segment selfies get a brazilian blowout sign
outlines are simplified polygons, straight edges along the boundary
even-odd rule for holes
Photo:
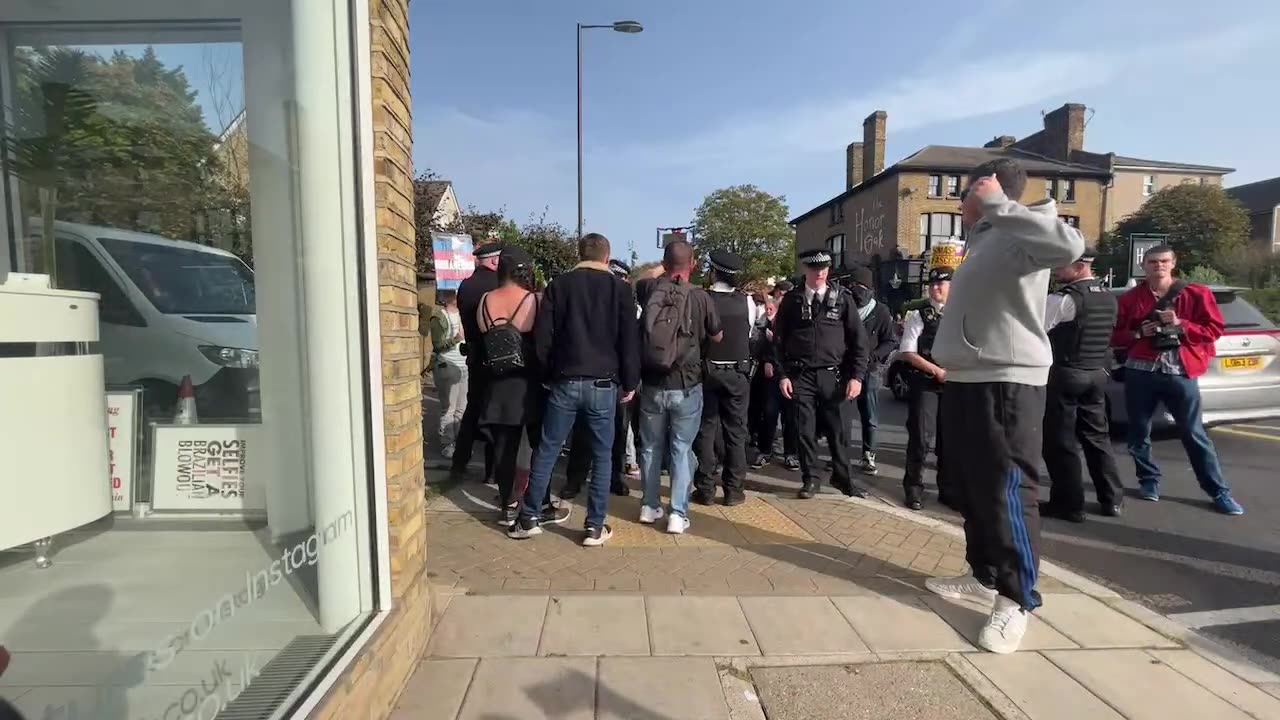
[[[193,425],[189,426],[155,426],[153,473],[154,490],[153,509],[159,510],[238,511],[260,511],[266,508],[264,480],[254,473],[255,462],[260,463],[262,450],[260,425]]]

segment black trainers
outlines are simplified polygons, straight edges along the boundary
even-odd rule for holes
[[[1106,503],[1101,505],[1100,510],[1100,514],[1105,517],[1121,517],[1123,514],[1123,502],[1117,502],[1115,503]]]
[[[798,493],[798,499],[811,499],[816,495],[818,490],[815,484],[810,482],[802,483],[802,486]]]
[[[612,536],[612,531],[609,525],[604,525],[603,527],[589,528],[582,542],[583,547],[596,547],[604,545]]]
[[[624,497],[630,496],[631,490],[625,482],[618,481],[611,484],[610,493],[615,496]]]
[[[519,514],[519,503],[515,503],[499,511],[497,523],[504,526],[509,527],[517,521]]]
[[[540,524],[562,524],[568,520],[572,514],[572,505],[568,503],[555,504],[554,503],[543,506],[539,519]]]
[[[541,534],[543,531],[537,520],[530,518],[519,518],[509,526],[507,533],[508,537],[519,540],[524,539],[528,539]]]
[[[722,504],[725,506],[730,507],[742,504],[746,502],[746,496],[744,492],[740,490],[734,490],[732,491],[726,491],[722,500]]]
[[[715,493],[714,489],[709,491],[701,489],[696,489],[691,495],[690,500],[695,503],[700,505],[707,506],[713,505],[715,501]]]
[[[1086,517],[1083,510],[1074,511],[1059,507],[1049,502],[1041,502],[1039,505],[1039,513],[1041,517],[1052,518],[1078,524],[1086,522]]]
[[[906,491],[905,496],[904,505],[907,509],[918,511],[922,509],[923,505],[923,491],[914,488]]]
[[[787,456],[784,461],[784,465],[786,469],[794,471],[800,469],[799,459],[794,456]]]
[[[761,453],[751,462],[750,467],[753,470],[759,470],[765,467],[770,462],[770,458],[768,455]]]

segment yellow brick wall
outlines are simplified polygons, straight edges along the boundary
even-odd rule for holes
[[[408,0],[370,0],[374,162],[383,386],[382,419],[384,423],[392,596],[396,606],[358,660],[343,673],[312,717],[327,720],[382,720],[388,717],[427,644],[433,617],[433,600],[425,569],[424,486],[421,423],[421,386],[422,348],[418,328],[411,148]]]

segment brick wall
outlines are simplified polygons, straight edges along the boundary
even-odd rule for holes
[[[360,657],[335,684],[312,717],[333,720],[356,718],[382,720],[388,717],[427,643],[433,618],[433,602],[425,570],[424,481],[422,457],[420,372],[422,359],[418,328],[411,148],[411,108],[409,83],[408,0],[370,0],[374,170],[376,200],[383,395],[391,581],[396,606]]]

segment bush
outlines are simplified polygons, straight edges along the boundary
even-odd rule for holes
[[[1274,323],[1280,324],[1280,287],[1270,287],[1272,288],[1248,290],[1244,293],[1244,297],[1255,306]]]
[[[1188,282],[1197,283],[1207,285],[1221,285],[1225,284],[1225,279],[1222,273],[1212,267],[1201,265],[1197,265],[1181,276]]]

